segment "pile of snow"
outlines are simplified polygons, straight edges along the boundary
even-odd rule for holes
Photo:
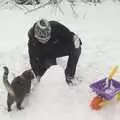
[[[96,6],[90,6],[85,4],[81,4],[76,10],[77,14],[78,14],[77,18],[74,18],[74,15],[70,13],[71,9],[69,7],[61,5],[65,12],[63,17],[59,10],[55,15],[54,10],[49,7],[44,8],[36,11],[29,14],[25,14],[21,11],[17,10],[4,10],[0,11],[0,60],[0,79],[1,77],[0,86],[0,119],[3,120],[34,120],[32,119],[41,120],[67,120],[65,119],[74,120],[72,119],[79,120],[107,120],[119,120],[120,103],[116,102],[116,100],[111,101],[111,104],[104,107],[99,111],[93,111],[89,106],[90,101],[95,95],[89,88],[90,83],[107,76],[111,67],[117,64],[119,65],[120,58],[119,56],[120,46],[119,48],[120,38],[119,34],[120,28],[120,19],[119,15],[120,9],[120,5],[108,1]],[[44,17],[50,20],[57,20],[64,24],[79,35],[83,43],[82,48],[82,53],[77,66],[76,77],[79,81],[81,80],[83,81],[77,84],[77,85],[72,87],[68,87],[65,81],[64,69],[65,69],[67,59],[66,57],[58,60],[59,66],[54,66],[47,70],[45,74],[41,79],[40,83],[33,87],[31,94],[27,97],[23,103],[25,109],[21,111],[17,111],[13,105],[13,111],[9,113],[7,111],[6,99],[7,93],[4,86],[2,81],[3,69],[2,70],[3,65],[7,65],[10,69],[9,80],[10,82],[13,78],[15,73],[15,77],[20,74],[25,70],[30,68],[29,62],[29,58],[28,54],[27,45],[28,40],[27,33],[30,27],[41,17]],[[119,69],[117,74],[116,74],[115,78],[120,81]]]

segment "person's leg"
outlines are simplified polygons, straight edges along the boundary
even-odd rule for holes
[[[40,81],[40,79],[44,74],[45,72],[50,66],[58,64],[57,63],[55,58],[51,59],[53,58],[47,58],[48,59],[44,60],[44,63],[41,63],[40,67],[39,65],[39,76],[37,76],[37,80]]]
[[[45,64],[45,68],[49,68],[50,66],[55,65],[57,64],[56,59],[57,58],[48,58],[47,60],[46,58]]]
[[[68,59],[67,66],[65,72],[66,78],[66,82],[69,83],[67,84],[72,83],[71,79],[74,78],[75,73],[76,69],[76,66],[78,62],[79,57],[81,53],[81,47],[80,47],[76,49],[71,53],[70,54]]]

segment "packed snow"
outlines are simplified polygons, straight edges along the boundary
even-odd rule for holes
[[[106,105],[101,109],[97,111],[91,109],[89,105],[91,101],[96,94],[92,92],[89,86],[93,82],[108,76],[110,70],[113,66],[118,65],[119,67],[120,59],[120,32],[119,34],[120,28],[120,3],[113,3],[108,0],[107,2],[104,2],[95,6],[82,3],[76,6],[76,14],[72,14],[72,11],[68,4],[62,5],[61,6],[64,12],[64,16],[58,9],[54,12],[56,9],[49,6],[30,13],[24,14],[24,11],[17,9],[2,9],[0,12],[0,79],[1,77],[0,86],[0,119],[3,120],[61,120],[119,120],[120,114],[120,102],[116,101],[116,99],[113,99],[110,104]],[[82,53],[80,57],[74,81],[75,85],[70,87],[66,84],[65,79],[64,71],[67,61],[67,57],[57,59],[58,65],[49,68],[41,79],[40,83],[36,83],[36,78],[33,83],[30,95],[26,97],[23,103],[24,110],[18,111],[13,104],[12,112],[7,112],[7,103],[6,105],[7,92],[3,84],[2,80],[3,70],[2,66],[6,65],[10,68],[9,81],[11,81],[16,76],[21,74],[25,70],[30,68],[29,59],[27,48],[28,36],[28,31],[31,26],[39,19],[44,17],[50,20],[57,20],[65,25],[74,32],[80,37],[83,43],[82,48]],[[118,80],[120,80],[120,70],[118,69],[117,74],[113,77]]]

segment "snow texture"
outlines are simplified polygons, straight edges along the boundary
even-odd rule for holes
[[[76,7],[76,17],[71,12],[73,11],[66,5],[61,5],[61,6],[65,12],[64,15],[58,10],[55,13],[53,8],[49,7],[44,8],[33,12],[28,14],[24,14],[23,11],[16,9],[8,10],[2,9],[0,12],[0,79],[1,77],[0,86],[0,119],[3,120],[61,120],[119,120],[120,118],[120,103],[114,99],[111,103],[103,107],[101,110],[97,111],[92,110],[89,105],[91,101],[95,95],[88,86],[93,82],[108,76],[110,69],[115,65],[119,65],[120,61],[120,22],[120,4],[108,1],[96,6],[92,5],[87,5],[82,3]],[[24,110],[18,111],[13,104],[12,112],[7,112],[6,97],[7,99],[7,92],[3,84],[2,78],[3,72],[3,66],[6,65],[10,68],[9,81],[11,82],[14,77],[22,73],[26,69],[30,68],[28,55],[27,48],[28,37],[27,36],[29,28],[40,18],[44,18],[44,17],[50,20],[57,20],[64,24],[68,27],[80,37],[83,43],[82,48],[82,53],[79,60],[75,77],[75,81],[76,85],[72,87],[68,87],[65,81],[64,69],[67,61],[67,57],[60,58],[57,60],[59,65],[53,66],[49,68],[41,79],[40,83],[36,83],[36,79],[33,83],[32,89],[30,95],[26,97],[23,103]],[[119,69],[117,73],[114,77],[115,79],[120,80],[120,74]]]

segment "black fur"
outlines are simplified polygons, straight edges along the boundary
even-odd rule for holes
[[[14,96],[8,92],[7,101],[8,111],[11,111],[11,106],[15,101],[16,103],[16,105],[19,110],[22,109],[21,104],[24,99],[24,98],[26,95],[27,94],[30,92],[31,85],[31,81],[34,77],[34,76],[31,70],[27,70],[24,72],[19,76],[15,77],[11,84],[11,86],[14,92]],[[5,72],[4,73],[5,75]]]

